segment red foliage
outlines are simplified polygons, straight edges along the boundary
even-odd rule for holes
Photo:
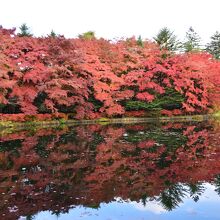
[[[184,101],[182,104],[182,109],[169,113],[172,114],[206,112],[209,107],[220,106],[220,62],[212,59],[208,54],[203,53],[181,54],[177,55],[162,51],[154,44],[145,41],[143,47],[138,46],[137,41],[133,38],[112,43],[103,39],[94,39],[90,40],[78,39],[65,39],[64,37],[50,38],[19,37],[14,34],[14,30],[8,30],[0,28],[0,103],[4,106],[13,106],[18,108],[17,112],[34,115],[43,112],[47,113],[62,112],[72,112],[77,119],[119,115],[126,114],[123,103],[127,100],[138,100],[146,102],[151,102],[155,100],[158,95],[164,95],[167,88],[171,88],[178,92],[184,96]]]
[[[171,110],[167,110],[163,109],[165,110],[161,110],[161,114],[164,115],[169,116],[170,117],[174,115],[174,116],[177,115],[181,115],[182,113],[182,111],[178,109]]]

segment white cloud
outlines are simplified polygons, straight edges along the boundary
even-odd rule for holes
[[[141,203],[134,202],[130,202],[131,205],[135,208],[141,211],[149,211],[155,214],[161,214],[167,212],[158,202],[152,201],[148,201],[145,206]]]
[[[191,215],[198,215],[198,212],[193,208],[189,208],[185,210],[187,211],[186,212]]]

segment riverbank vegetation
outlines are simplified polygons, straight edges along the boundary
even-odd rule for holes
[[[74,39],[67,39],[63,36],[57,34],[53,31],[46,37],[34,37],[28,30],[27,26],[23,25],[20,33],[16,34],[14,29],[8,29],[0,28],[0,120],[5,121],[16,121],[20,122],[27,121],[62,119],[66,120],[73,119],[89,119],[121,117],[146,117],[153,114],[159,116],[206,114],[218,110],[220,105],[220,65],[218,53],[218,49],[211,46],[218,41],[216,37],[207,47],[207,51],[199,48],[199,39],[192,28],[188,31],[187,39],[180,48],[180,43],[169,29],[165,28],[160,31],[153,41],[149,41],[133,38],[112,41],[96,38],[94,32],[85,33]]]

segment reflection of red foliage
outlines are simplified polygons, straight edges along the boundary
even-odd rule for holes
[[[60,210],[67,211],[71,205],[92,205],[111,201],[117,197],[139,201],[143,194],[154,196],[159,195],[167,186],[165,182],[178,183],[195,183],[199,181],[210,181],[219,173],[220,163],[220,151],[218,147],[220,143],[218,125],[214,132],[209,125],[190,125],[178,123],[179,124],[167,124],[159,131],[167,136],[169,131],[183,137],[184,142],[178,144],[175,148],[160,142],[157,138],[137,139],[150,132],[155,134],[153,125],[127,125],[123,127],[117,125],[113,126],[90,125],[73,127],[68,130],[40,130],[34,135],[23,131],[17,135],[11,134],[1,138],[2,146],[13,146],[6,144],[10,142],[17,145],[13,149],[3,150],[0,154],[0,192],[2,197],[0,204],[0,216],[6,215],[3,219],[14,219],[20,215],[33,214],[42,210]],[[17,206],[18,211],[9,213],[8,207]],[[163,166],[159,165],[163,159]]]

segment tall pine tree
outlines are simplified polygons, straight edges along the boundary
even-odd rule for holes
[[[51,33],[47,36],[49,37],[56,38],[58,35],[53,31],[55,30],[51,30]]]
[[[21,37],[28,36],[29,37],[33,35],[30,33],[30,29],[25,23],[23,24],[19,27],[20,31],[20,33],[18,33],[18,36]]]
[[[137,45],[141,47],[145,46],[144,45],[144,43],[140,34],[137,40]]]
[[[208,52],[214,56],[214,58],[219,59],[220,59],[220,34],[217,30],[213,36],[211,36],[211,40],[209,44],[207,45],[206,50]]]
[[[161,49],[166,49],[170,51],[177,51],[180,47],[180,43],[177,39],[177,37],[172,33],[174,32],[170,31],[167,27],[163,27],[165,28],[162,28],[156,36],[157,37],[154,37],[155,42],[159,45]]]
[[[200,43],[201,39],[200,37],[191,26],[188,31],[186,33],[186,39],[184,43],[183,44],[183,48],[185,52],[199,51],[200,49]]]

